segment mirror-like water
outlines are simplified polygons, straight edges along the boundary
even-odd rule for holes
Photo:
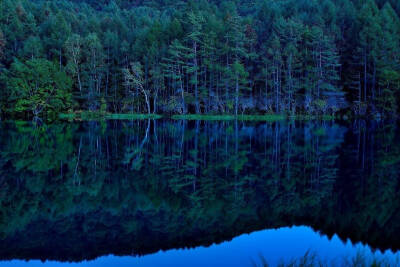
[[[302,254],[310,248],[324,257],[354,255],[359,248],[370,254],[383,252],[392,257],[400,247],[399,178],[400,156],[399,130],[396,124],[357,121],[340,124],[331,122],[282,122],[274,123],[149,121],[141,121],[69,123],[35,127],[30,124],[18,122],[3,123],[0,127],[0,265],[41,264],[37,261],[22,262],[17,260],[47,260],[52,265],[62,262],[79,262],[87,260],[86,265],[122,264],[150,266],[172,263],[176,266],[192,262],[200,266],[219,265],[223,261],[248,264],[261,253],[271,262],[277,262],[281,257],[291,258]],[[306,227],[285,228],[297,225]]]

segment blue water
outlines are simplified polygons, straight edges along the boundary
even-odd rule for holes
[[[318,251],[319,258],[325,261],[337,263],[344,259],[350,259],[354,257],[359,253],[372,257],[389,259],[392,262],[397,262],[398,255],[390,251],[383,252],[377,251],[373,251],[367,246],[360,244],[352,244],[350,241],[344,242],[334,235],[331,240],[327,236],[322,236],[308,227],[301,227],[282,228],[275,230],[266,230],[242,235],[230,241],[208,247],[200,247],[193,249],[184,249],[164,251],[142,257],[128,257],[104,256],[92,261],[77,263],[64,263],[49,261],[44,262],[38,261],[20,261],[16,260],[3,262],[0,262],[0,266],[39,266],[43,267],[50,266],[152,266],[172,266],[176,267],[183,266],[252,266],[252,261],[260,263],[260,254],[266,259],[271,266],[275,266],[283,260],[287,261],[294,258],[299,258],[309,251]]]
[[[375,249],[399,251],[400,207],[400,127],[396,124],[357,121],[340,123],[311,121],[265,123],[163,121],[140,121],[64,123],[40,127],[27,123],[0,123],[0,266],[59,266],[63,265],[104,266],[253,266],[252,262],[261,262],[260,254],[273,266],[283,260],[297,259],[309,251],[317,253],[318,259],[326,263],[350,260],[359,253],[369,258],[376,257],[396,261],[397,255],[389,251],[383,252],[370,250]],[[66,259],[77,263],[63,263]]]

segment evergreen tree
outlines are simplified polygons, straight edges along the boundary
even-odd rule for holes
[[[80,66],[82,59],[82,38],[77,34],[72,34],[74,35],[70,36],[66,42],[65,46],[67,58],[68,60],[67,65],[67,69],[71,74],[72,76],[77,78],[77,80],[79,91],[82,95],[82,86]]]
[[[235,11],[231,14],[229,14],[226,20],[226,24],[227,32],[225,37],[229,49],[227,51],[227,68],[228,78],[233,85],[234,89],[234,110],[236,116],[238,115],[239,103],[239,99],[242,87],[244,87],[246,82],[243,78],[247,75],[242,62],[246,55],[245,44],[245,36],[242,18]]]
[[[196,14],[193,12],[191,12],[188,17],[189,21],[189,26],[190,30],[187,38],[191,44],[191,51],[189,57],[192,62],[187,69],[188,73],[192,75],[191,83],[194,87],[195,107],[195,111],[198,115],[200,113],[199,92],[199,61],[198,63],[199,46],[202,41],[202,25],[204,19],[201,14]]]
[[[187,91],[185,92],[184,73],[187,68],[187,64],[186,59],[189,51],[182,43],[175,39],[170,46],[168,52],[168,56],[163,59],[164,63],[162,65],[167,78],[169,79],[169,83],[172,88],[174,95],[171,100],[171,105],[176,107],[175,96],[180,94],[180,102],[178,106],[181,113],[185,114],[187,112],[186,99],[188,95]]]
[[[44,54],[44,50],[42,44],[42,42],[40,38],[36,36],[31,36],[24,42],[23,53],[24,57],[32,59],[39,58],[43,56]]]
[[[392,113],[397,111],[396,95],[398,94],[400,79],[400,21],[391,5],[388,3],[385,4],[380,13],[380,28],[382,29],[379,41],[379,50],[377,54],[377,76],[378,82],[377,105],[380,110],[386,113]]]
[[[327,104],[326,102],[329,97],[339,97],[338,92],[340,95],[340,89],[337,85],[339,80],[338,68],[340,67],[339,58],[334,41],[329,37],[324,35],[321,29],[313,27],[312,31],[314,40],[312,42],[314,48],[313,55],[315,66],[313,70],[314,76],[316,78],[315,85],[314,98],[317,99],[316,104],[318,111],[326,112]],[[336,99],[331,99],[336,103],[339,101]]]
[[[284,92],[286,96],[286,103],[287,101],[286,109],[291,113],[296,113],[296,99],[298,94],[301,87],[301,63],[300,42],[302,37],[303,29],[303,25],[302,24],[292,20],[285,22],[285,23],[281,33],[280,33],[285,44],[282,52],[285,62],[285,85]]]
[[[4,51],[6,44],[6,40],[5,40],[3,32],[2,32],[0,28],[0,59],[2,59],[4,55]]]
[[[282,53],[282,46],[280,38],[274,33],[271,37],[268,43],[268,56],[269,62],[270,67],[267,68],[272,76],[270,80],[271,87],[273,91],[274,104],[276,113],[281,113],[281,95],[282,73],[283,62]]]
[[[373,102],[375,97],[376,75],[376,62],[377,58],[378,42],[381,31],[379,23],[378,8],[373,0],[366,0],[362,6],[358,16],[359,30],[359,44],[357,48],[359,59],[358,58],[362,71],[363,101],[366,102],[369,96]]]
[[[63,50],[64,44],[68,38],[71,32],[71,26],[66,20],[62,12],[60,10],[56,15],[51,17],[49,23],[46,33],[46,37],[48,44],[50,50],[58,60],[60,69],[62,68],[63,64]]]
[[[96,33],[90,33],[84,41],[85,52],[84,56],[85,60],[84,66],[85,70],[87,92],[87,99],[90,110],[94,110],[99,106],[98,98],[101,94],[101,90],[104,77],[104,51],[101,43]]]

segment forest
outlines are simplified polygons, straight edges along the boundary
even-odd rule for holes
[[[0,102],[1,118],[54,118],[61,114],[88,112],[123,114],[247,114],[326,115],[345,114],[349,116],[394,117],[399,113],[400,95],[400,2],[396,0],[222,0],[179,1],[167,0],[17,0],[0,0]]]

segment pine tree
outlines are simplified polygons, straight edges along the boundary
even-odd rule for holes
[[[20,19],[17,15],[16,13],[10,12],[11,16],[7,19],[9,19],[9,23],[8,24],[6,29],[5,27],[4,32],[3,32],[7,39],[7,41],[11,49],[10,50],[11,54],[10,57],[14,56],[18,54],[19,50],[22,46],[22,42],[24,38],[24,33],[23,24]]]
[[[316,79],[316,91],[317,107],[321,112],[321,109],[324,113],[328,103],[326,102],[329,97],[333,97],[336,98],[341,96],[337,94],[340,90],[337,85],[339,80],[338,68],[340,67],[339,58],[336,48],[336,46],[332,39],[324,34],[321,29],[314,27],[314,35],[313,46],[317,49],[314,49],[313,54],[315,65],[314,71]],[[334,99],[334,103],[338,103],[338,99]]]
[[[380,110],[386,113],[394,113],[397,109],[396,98],[396,94],[399,89],[400,77],[400,21],[392,6],[387,2],[380,12],[380,17],[381,37],[379,40],[379,50],[377,56],[377,69],[378,71],[377,76],[378,82],[377,105]]]
[[[65,46],[67,58],[67,70],[71,73],[73,77],[76,77],[78,84],[79,91],[82,95],[82,93],[81,69],[80,65],[82,61],[82,40],[81,36],[77,34],[72,34],[74,35],[70,36],[66,42]]]
[[[24,57],[32,59],[38,58],[44,55],[44,51],[42,44],[42,42],[40,38],[36,36],[32,36],[28,38],[24,43],[23,53]]]
[[[167,78],[169,78],[170,83],[175,93],[180,95],[180,101],[179,108],[180,112],[184,114],[187,112],[187,108],[185,98],[187,93],[185,91],[184,78],[185,74],[184,72],[187,67],[186,57],[189,51],[180,41],[174,40],[170,46],[168,52],[168,56],[163,59],[163,63],[162,65]]]
[[[231,58],[231,67],[227,66],[229,71],[230,81],[233,82],[235,90],[234,93],[235,105],[235,115],[238,116],[239,102],[240,92],[241,87],[246,86],[242,83],[244,82],[243,78],[246,74],[242,62],[243,58],[246,56],[245,43],[245,36],[242,18],[235,12],[227,17],[226,24],[227,29],[227,33],[225,37],[227,41],[229,48],[227,58]],[[227,64],[229,64],[229,60],[227,60]]]
[[[191,12],[188,17],[189,21],[189,29],[190,27],[189,33],[187,37],[191,45],[191,51],[188,57],[192,63],[188,67],[187,72],[192,76],[191,80],[191,84],[194,85],[195,107],[195,111],[198,115],[200,113],[199,92],[199,70],[200,66],[198,61],[199,47],[202,41],[202,24],[204,23],[204,19],[201,14],[196,14],[193,12]]]
[[[6,41],[4,37],[4,35],[1,29],[0,30],[0,59],[2,59],[4,55],[5,45],[6,47]]]
[[[108,30],[105,35],[104,39],[104,48],[106,52],[106,56],[105,60],[106,70],[105,92],[105,97],[107,98],[109,94],[112,73],[117,71],[114,65],[115,58],[117,57],[118,53],[118,36],[116,32],[111,32],[113,31]]]
[[[295,104],[298,91],[300,90],[301,84],[300,77],[301,79],[301,55],[299,50],[300,46],[300,41],[302,37],[303,27],[302,24],[292,20],[290,20],[285,22],[282,28],[280,33],[282,41],[284,42],[283,55],[285,63],[285,79],[284,92],[286,96],[286,100],[287,104],[286,106],[287,110],[291,113],[295,112],[296,105]]]
[[[71,32],[71,26],[66,20],[64,16],[60,10],[55,16],[50,19],[50,23],[48,31],[48,35],[47,37],[49,45],[54,55],[58,58],[60,70],[63,65],[63,53],[62,49]]]
[[[366,102],[369,95],[373,102],[375,94],[376,78],[376,62],[377,58],[378,42],[381,31],[380,26],[378,22],[379,18],[378,8],[373,0],[366,0],[362,6],[358,16],[358,21],[360,29],[359,34],[359,45],[357,49],[359,57],[359,63],[362,69],[363,83],[363,101]]]
[[[101,93],[101,86],[103,81],[104,69],[104,52],[103,47],[96,33],[90,33],[84,41],[85,55],[86,61],[84,65],[87,77],[86,85],[88,89],[87,96],[88,104],[90,110],[95,110],[99,104],[96,99]]]
[[[282,53],[282,47],[280,38],[274,33],[270,38],[268,45],[268,50],[267,54],[270,67],[268,68],[270,73],[271,73],[272,79],[270,79],[271,86],[273,91],[275,110],[276,114],[281,112],[281,95],[282,73],[283,62]]]
[[[218,57],[217,38],[215,31],[207,31],[206,29],[203,39],[203,43],[202,48],[200,52],[203,64],[202,64],[204,76],[204,84],[203,90],[207,92],[207,99],[206,112],[215,111],[219,109],[218,105],[220,101],[219,90],[219,71],[221,68],[219,65]]]

